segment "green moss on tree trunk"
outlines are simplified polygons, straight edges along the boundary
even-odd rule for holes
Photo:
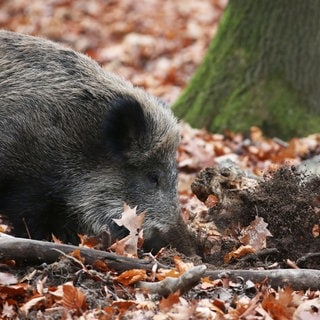
[[[286,138],[319,132],[320,124],[320,3],[316,0],[301,1],[297,0],[230,0],[220,24],[219,29],[203,61],[182,94],[172,107],[176,115],[196,127],[204,127],[212,131],[220,131],[224,129],[245,132],[253,125],[261,127],[266,134]]]

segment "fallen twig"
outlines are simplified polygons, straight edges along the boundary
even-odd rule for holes
[[[269,283],[272,287],[277,288],[281,286],[288,285],[295,290],[308,290],[306,289],[316,290],[320,289],[320,270],[308,269],[279,269],[275,270],[223,270],[207,271],[204,276],[208,276],[212,279],[220,278],[223,274],[227,274],[231,278],[241,277],[246,280],[250,279],[252,281],[256,283],[260,283],[267,278]]]
[[[151,271],[155,261],[144,260],[131,258],[103,251],[87,248],[77,247],[79,246],[61,244],[43,241],[33,240],[21,238],[17,238],[0,233],[0,261],[11,260],[15,260],[17,264],[23,265],[32,264],[40,264],[44,262],[49,263],[59,260],[61,255],[60,251],[67,254],[76,250],[80,250],[82,256],[85,260],[85,264],[93,264],[95,261],[100,260],[104,261],[110,269],[120,272],[131,269],[144,269],[148,271]],[[158,266],[162,268],[169,268],[166,266],[158,263]]]
[[[161,281],[157,282],[147,282],[141,281],[137,282],[136,287],[141,288],[147,289],[149,293],[153,294],[157,294],[160,296],[167,297],[171,293],[175,292],[179,290],[181,295],[186,292],[196,285],[205,274],[206,266],[200,265],[188,270],[183,274],[177,278],[168,277]]]

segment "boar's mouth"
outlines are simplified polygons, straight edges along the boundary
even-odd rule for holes
[[[170,246],[177,249],[180,252],[188,256],[196,254],[196,248],[194,244],[194,240],[186,225],[178,224],[171,227],[168,232],[164,233],[157,229],[152,229],[150,233],[151,235],[149,238],[145,239],[143,247],[146,252],[156,253],[163,247],[168,247]]]
[[[162,247],[171,247],[188,256],[196,254],[196,249],[195,240],[188,228],[181,215],[177,202],[174,202],[169,211],[173,213],[172,215],[164,217],[160,215],[155,220],[154,215],[148,215],[148,210],[142,227],[144,232],[144,242],[143,249],[147,252],[157,253]]]

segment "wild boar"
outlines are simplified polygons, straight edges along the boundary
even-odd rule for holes
[[[179,132],[177,122],[169,108],[154,97],[119,77],[105,71],[89,57],[47,40],[6,31],[0,31],[0,212],[8,218],[13,227],[13,235],[25,237],[29,235],[35,239],[48,239],[52,233],[66,242],[78,243],[77,233],[98,235],[107,224],[114,239],[124,237],[126,230],[117,226],[112,219],[121,217],[124,202],[132,207],[137,205],[138,212],[146,211],[144,225],[145,248],[156,250],[170,244],[186,254],[194,253],[193,242],[186,226],[181,217],[177,195],[176,151],[179,141]]]

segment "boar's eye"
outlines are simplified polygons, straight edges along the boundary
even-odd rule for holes
[[[152,172],[148,174],[148,179],[154,187],[159,187],[160,183],[161,174],[158,172]]]

